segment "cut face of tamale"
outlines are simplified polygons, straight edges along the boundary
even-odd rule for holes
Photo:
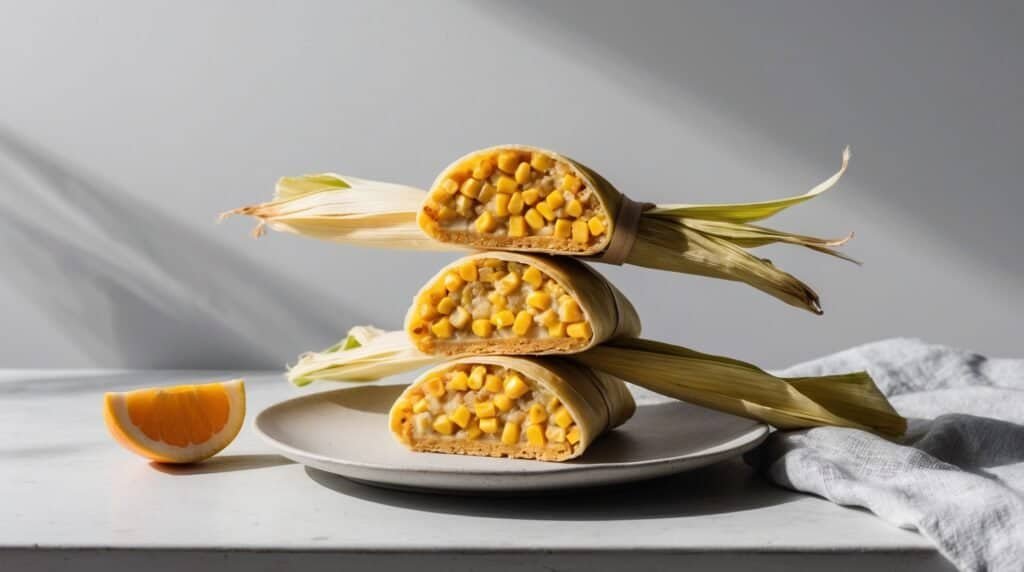
[[[428,235],[441,241],[477,247],[583,255],[599,253],[606,248],[613,231],[613,206],[608,197],[618,200],[618,193],[605,191],[603,183],[582,166],[556,153],[522,145],[507,145],[477,151],[461,158],[444,170],[434,183],[422,204],[417,219],[421,229]]]
[[[598,436],[629,419],[635,411],[635,404],[623,381],[555,358],[529,358],[498,356],[485,356],[447,362],[421,375],[395,402],[389,416],[390,429],[398,441],[415,451],[560,461],[578,457]]]
[[[429,354],[455,355],[575,353],[614,337],[639,335],[640,322],[634,308],[618,290],[588,266],[573,259],[500,252],[488,252],[465,257],[444,268],[418,292],[406,317],[406,330],[417,349]]]

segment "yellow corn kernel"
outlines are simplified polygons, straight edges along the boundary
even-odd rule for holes
[[[525,213],[524,217],[528,225],[535,230],[539,230],[545,226],[544,218],[540,215],[536,209],[532,208]]]
[[[478,423],[475,421],[471,421],[468,428],[466,429],[467,433],[467,438],[470,440],[474,440],[480,437],[482,433]]]
[[[485,366],[480,365],[473,367],[469,376],[468,377],[468,384],[469,388],[475,391],[480,389],[483,385],[487,370]]]
[[[483,158],[478,162],[473,171],[472,176],[477,179],[482,180],[487,179],[493,173],[495,166],[494,161],[489,158]]]
[[[429,401],[425,398],[421,398],[413,404],[413,413],[421,413],[429,410]]]
[[[448,292],[444,285],[443,281],[438,281],[429,286],[428,292],[430,301],[434,303],[439,302],[442,298],[447,296]]]
[[[510,195],[506,194],[499,194],[494,197],[494,209],[495,215],[504,217],[509,215],[508,207]]]
[[[497,433],[498,429],[498,419],[493,417],[492,418],[480,419],[479,424],[479,428],[483,433],[492,434]]]
[[[439,221],[444,222],[452,220],[456,217],[457,213],[454,209],[446,205],[441,207],[438,211],[437,217]]]
[[[460,266],[457,270],[459,277],[466,282],[476,281],[478,278],[478,269],[476,263],[473,261],[468,261]]]
[[[509,221],[508,235],[511,237],[522,237],[526,235],[526,227],[525,222],[522,216],[512,216]]]
[[[507,377],[504,383],[504,394],[512,399],[517,399],[529,391],[529,387],[518,374],[513,373]]]
[[[464,217],[470,216],[473,212],[474,200],[460,193],[455,200],[455,209],[458,214]]]
[[[519,441],[520,431],[520,427],[518,423],[512,422],[507,422],[502,432],[501,439],[502,443],[509,445],[515,444]]]
[[[516,181],[521,184],[531,181],[531,169],[529,163],[521,162],[517,167],[514,174]]]
[[[557,312],[553,309],[550,308],[538,315],[539,322],[544,326],[549,327],[555,324],[560,323]]]
[[[488,338],[492,335],[494,326],[489,319],[477,319],[472,322],[471,328],[474,335],[483,338]]]
[[[560,427],[564,429],[573,423],[571,415],[566,408],[563,406],[557,409],[551,416],[552,420]]]
[[[553,235],[557,238],[568,239],[571,235],[572,223],[566,219],[560,219],[555,222],[554,231]]]
[[[574,218],[577,218],[582,215],[583,211],[583,206],[581,202],[576,199],[572,199],[565,207],[566,214]]]
[[[448,320],[456,329],[462,329],[468,324],[471,318],[471,314],[463,307],[458,307],[449,315]]]
[[[446,384],[446,388],[450,391],[464,391],[468,389],[467,377],[464,372],[459,371],[454,373]]]
[[[523,271],[522,278],[523,280],[535,288],[539,288],[543,282],[544,278],[543,273],[537,268],[533,266],[529,266],[526,270]]]
[[[497,165],[499,169],[506,173],[513,174],[518,166],[520,160],[517,152],[512,151],[506,151],[498,154],[497,161]]]
[[[521,279],[519,274],[513,271],[512,271],[495,283],[495,288],[497,292],[506,295],[510,294],[518,290],[521,285]]]
[[[563,322],[559,322],[548,326],[548,336],[553,338],[557,338],[566,337],[566,326]]]
[[[444,339],[452,337],[454,330],[450,322],[446,319],[442,318],[436,322],[430,327],[431,331],[436,337]]]
[[[477,232],[483,234],[492,232],[497,227],[497,222],[489,211],[484,210],[474,223]]]
[[[510,177],[502,175],[498,180],[496,184],[496,189],[498,193],[511,194],[517,191],[519,187],[515,180]]]
[[[532,425],[527,427],[525,431],[527,439],[530,445],[537,446],[544,446],[546,441],[545,442],[544,429],[539,425]]]
[[[543,405],[539,403],[534,403],[530,408],[528,412],[528,418],[531,423],[536,424],[542,423],[547,419],[548,415]]]
[[[460,192],[464,195],[471,198],[477,198],[481,189],[482,185],[481,181],[473,178],[467,178],[460,187]]]
[[[471,413],[465,405],[460,405],[451,413],[450,419],[461,428],[466,428],[471,416]]]
[[[551,207],[545,202],[540,202],[534,207],[536,211],[540,213],[546,221],[552,221],[556,219],[556,215]]]
[[[511,326],[515,320],[515,314],[509,310],[502,310],[492,316],[492,321],[496,327],[501,328]]]
[[[572,227],[572,240],[581,244],[586,244],[589,240],[589,228],[586,222],[578,219],[579,220],[574,221]]]
[[[556,210],[562,206],[565,202],[563,195],[560,191],[553,191],[546,197],[545,202],[554,210]]]
[[[436,308],[437,312],[441,314],[446,315],[450,314],[456,307],[456,303],[450,297],[444,297],[438,304]]]
[[[559,301],[559,317],[562,322],[577,322],[583,320],[583,315],[580,307],[574,298],[568,295],[564,295]]]
[[[476,403],[474,407],[477,417],[483,419],[492,418],[497,415],[495,404],[489,401]]]
[[[459,190],[459,186],[458,182],[451,178],[447,178],[439,185],[439,189],[443,190],[447,195],[452,196]]]
[[[589,339],[592,333],[590,326],[587,322],[577,322],[568,325],[566,328],[566,332],[570,337],[580,339]]]
[[[505,412],[509,411],[513,405],[512,399],[506,395],[501,393],[497,393],[493,398],[493,403],[500,411]]]
[[[412,404],[409,399],[403,398],[395,403],[395,408],[400,411],[412,411]]]
[[[500,310],[504,309],[507,305],[507,297],[504,295],[497,292],[492,292],[488,294],[488,298],[494,310]]]
[[[428,320],[435,318],[437,316],[437,312],[434,306],[427,302],[419,303],[418,309],[418,313],[421,318]]]
[[[485,204],[489,201],[495,196],[496,192],[496,188],[492,185],[488,183],[484,183],[477,197],[477,199],[480,203]]]
[[[538,189],[534,188],[530,188],[522,192],[522,198],[525,204],[532,206],[540,200],[540,193]]]
[[[461,290],[465,284],[465,282],[457,273],[449,272],[444,279],[445,288],[450,292],[456,292]]]
[[[568,430],[566,434],[566,438],[570,443],[575,445],[580,441],[581,437],[580,430],[577,426],[573,426],[572,428]]]
[[[528,333],[533,323],[532,317],[527,311],[523,310],[517,314],[513,325],[513,332],[518,336],[523,336]]]
[[[588,220],[588,227],[591,235],[595,236],[599,236],[604,232],[606,228],[604,223],[599,218],[595,217]]]
[[[432,425],[435,431],[446,435],[450,435],[454,432],[454,428],[453,424],[446,414],[440,414],[434,421]]]
[[[565,441],[566,436],[563,428],[553,425],[549,425],[546,430],[546,436],[549,441],[557,443],[561,443]]]
[[[524,208],[524,200],[522,194],[523,193],[515,192],[511,194],[508,205],[508,212],[513,215],[518,215],[522,213]]]
[[[563,178],[561,185],[561,188],[568,191],[572,193],[576,192],[582,188],[582,181],[578,178],[570,174],[566,174]]]
[[[548,293],[541,291],[534,291],[529,294],[526,301],[528,305],[539,310],[544,310],[550,307],[551,298]]]
[[[553,411],[557,409],[560,405],[560,399],[556,396],[551,397],[546,405],[547,411]]]
[[[440,377],[433,377],[423,382],[423,387],[425,391],[437,397],[443,396],[446,392],[443,381]]]
[[[531,165],[535,170],[542,171],[546,171],[554,166],[554,160],[550,157],[538,152],[533,152],[531,158]]]
[[[439,206],[447,204],[450,200],[452,196],[442,184],[430,191],[429,197],[438,205],[433,205],[435,209]]]
[[[500,376],[494,374],[490,374],[485,377],[484,389],[492,393],[497,393],[501,391],[502,387],[501,380]]]

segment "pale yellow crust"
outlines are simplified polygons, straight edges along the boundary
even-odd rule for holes
[[[439,439],[420,438],[408,445],[412,451],[492,457],[502,457],[557,462],[567,460],[573,456],[571,446],[565,443],[538,447],[526,444],[507,445],[502,443],[475,441],[447,441]]]

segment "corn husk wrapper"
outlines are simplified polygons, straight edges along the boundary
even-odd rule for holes
[[[471,152],[443,170],[435,185],[452,169],[476,155],[502,149],[544,152],[570,165],[593,191],[608,214],[609,231],[589,248],[554,247],[541,237],[518,238],[462,235],[437,230],[421,214],[428,192],[416,188],[327,173],[279,179],[273,201],[236,209],[222,215],[245,214],[261,220],[254,234],[261,235],[265,227],[320,239],[382,247],[439,250],[455,248],[484,248],[594,257],[599,260],[627,234],[624,263],[747,283],[793,306],[821,314],[819,298],[809,286],[746,249],[775,243],[792,244],[851,261],[833,248],[846,243],[853,235],[833,239],[819,238],[771,229],[752,224],[809,200],[832,188],[847,169],[850,153],[845,148],[840,169],[828,179],[802,195],[772,201],[700,205],[682,204],[646,205],[635,228],[616,228],[619,209],[631,201],[597,172],[563,155],[531,146],[508,145]],[[619,255],[604,260],[619,263]]]
[[[819,426],[835,426],[862,429],[890,437],[900,436],[906,431],[906,420],[897,413],[866,372],[814,377],[780,378],[746,362],[698,352],[678,346],[641,339],[618,339],[564,358],[667,396],[728,413],[761,421],[781,429],[795,429]],[[300,387],[317,380],[350,381],[377,379],[442,361],[442,356],[429,356],[418,351],[407,341],[403,349],[393,334],[374,329],[359,342],[351,337],[325,352],[306,354],[287,373],[288,380]],[[340,349],[348,345],[353,349]]]
[[[488,259],[496,259],[534,266],[559,283],[578,303],[593,332],[590,340],[583,344],[572,338],[543,339],[525,338],[501,338],[496,336],[483,341],[469,342],[449,342],[428,346],[418,345],[418,350],[449,356],[495,354],[532,354],[539,355],[578,352],[615,337],[637,337],[641,330],[641,321],[633,305],[617,288],[589,266],[573,258],[521,254],[512,252],[492,251],[470,255],[457,260],[442,269],[420,289],[406,315],[405,328],[413,342],[417,339],[412,330],[418,303],[425,298],[433,285],[443,280],[445,276],[467,262]]]
[[[636,405],[624,382],[605,373],[588,368],[576,363],[555,357],[507,356],[473,356],[443,362],[417,377],[398,399],[389,416],[393,420],[402,413],[397,404],[425,380],[458,364],[478,364],[502,366],[519,372],[556,396],[569,412],[581,433],[580,442],[555,456],[549,451],[538,451],[540,460],[563,461],[580,456],[591,443],[604,433],[628,420],[635,413]],[[399,442],[416,450],[449,453],[464,453],[495,456],[524,456],[515,452],[519,445],[511,446],[490,442],[441,439],[420,439],[415,445],[396,430],[392,422],[392,433]]]

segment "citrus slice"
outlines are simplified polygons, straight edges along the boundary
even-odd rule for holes
[[[107,426],[114,438],[129,450],[151,460],[168,463],[192,463],[211,457],[232,442],[242,427],[245,414],[245,392],[243,379],[229,381],[159,388],[150,388],[118,393],[105,393],[104,415]]]

